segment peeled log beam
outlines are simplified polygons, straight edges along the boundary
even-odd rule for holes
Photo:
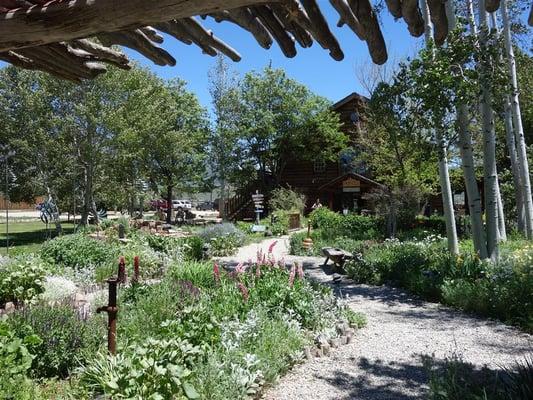
[[[272,4],[274,5],[270,5],[271,10],[273,11],[287,31],[289,31],[300,45],[305,48],[311,47],[313,43],[313,40],[311,36],[307,31],[294,21],[292,19],[287,9],[276,4]]]
[[[485,0],[485,5],[486,11],[490,13],[494,12],[498,10],[500,6],[500,0]]]
[[[394,18],[398,19],[402,17],[402,7],[401,0],[386,0],[386,4],[389,11]]]
[[[124,46],[136,51],[153,61],[156,65],[164,66],[169,65],[173,66],[176,64],[176,60],[165,50],[161,48],[148,39],[145,34],[138,29],[131,31],[125,31],[99,34],[98,37],[104,45],[110,46],[114,44]]]
[[[445,7],[444,3],[440,0],[427,0],[427,4],[430,12],[431,21],[434,27],[433,32],[435,43],[440,46],[444,43],[448,34],[448,24]]]
[[[346,0],[330,0],[330,2],[336,10],[341,18],[341,22],[347,24],[353,32],[357,35],[360,40],[365,40],[364,34],[364,30],[359,21],[355,16],[349,6]]]
[[[132,29],[132,27],[141,27],[171,20],[245,6],[264,3],[264,0],[227,0],[221,2],[210,0],[160,0],[156,1],[136,0],[93,0],[87,1],[69,0],[71,1],[53,2],[46,6],[35,6],[27,10],[20,10],[0,15],[0,52],[25,47],[89,37],[104,32],[112,32]],[[281,0],[270,0],[271,4]]]
[[[195,43],[200,44],[202,48],[209,47],[216,49],[227,56],[234,61],[237,62],[241,60],[241,56],[234,49],[213,35],[212,31],[208,31],[193,17],[192,17],[179,20],[183,25],[186,31],[190,34],[191,38]]]
[[[108,47],[102,46],[92,41],[85,39],[79,39],[68,43],[72,46],[90,53],[96,55],[101,61],[113,64],[123,69],[130,69],[129,61],[127,57],[122,53],[113,49]]]
[[[55,69],[47,64],[43,64],[35,60],[26,57],[16,53],[12,51],[7,51],[9,52],[0,53],[0,60],[2,60],[18,67],[30,70],[34,70],[41,71],[48,73],[60,79],[68,80],[77,83],[81,83],[81,78],[80,78],[74,74],[63,73]]]
[[[408,26],[408,29],[411,35],[415,37],[419,37],[424,34],[424,21],[419,8],[418,4],[418,0],[402,0],[402,15],[404,19]]]
[[[276,41],[280,47],[280,48],[286,57],[291,58],[295,56],[297,52],[293,38],[288,35],[281,23],[268,7],[264,6],[255,6],[249,9],[254,13]]]
[[[50,48],[51,44],[46,46],[38,46],[26,49],[21,49],[16,52],[19,54],[33,60],[38,64],[56,72],[61,75],[69,76],[70,80],[79,82],[83,79],[92,79],[105,71],[105,68],[99,68],[95,69],[77,61],[73,61],[62,56],[63,55]]]
[[[148,38],[150,40],[156,43],[161,44],[164,42],[164,38],[153,28],[148,26],[140,28],[141,32],[143,32]]]
[[[304,8],[311,23],[314,27],[314,32],[322,36],[322,39],[317,41],[324,43],[329,51],[332,58],[338,61],[343,60],[344,56],[337,40],[330,30],[328,25],[315,0],[300,0],[300,1]]]
[[[186,31],[183,26],[175,21],[170,21],[168,22],[163,22],[155,25],[157,29],[170,35],[174,37],[178,40],[190,46],[193,42]]]
[[[365,39],[373,62],[380,65],[386,62],[388,57],[385,43],[379,24],[377,17],[369,0],[349,0],[349,3],[352,10],[357,19],[361,22],[364,32]]]
[[[226,20],[237,25],[251,33],[260,46],[266,49],[270,48],[273,42],[272,38],[266,28],[261,23],[257,17],[253,15],[245,6],[237,9],[226,11],[226,10],[219,12],[210,14],[210,16],[218,22]]]

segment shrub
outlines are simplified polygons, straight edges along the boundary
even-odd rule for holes
[[[61,266],[79,269],[92,265],[96,266],[117,260],[118,255],[117,248],[101,240],[97,240],[82,234],[74,234],[59,237],[45,242],[41,248],[41,257],[52,264],[57,264]]]
[[[289,212],[282,210],[276,210],[271,215],[271,220],[270,227],[272,234],[278,236],[287,234],[289,230]]]
[[[314,228],[319,230],[323,239],[331,239],[339,237],[345,237],[356,240],[379,239],[382,235],[382,223],[380,219],[374,217],[351,214],[345,216],[334,212],[324,207],[322,207],[313,211],[310,215],[310,219]]]
[[[238,247],[244,244],[245,238],[244,233],[238,229],[231,223],[222,223],[224,224],[219,224],[208,227],[201,231],[199,235],[209,246],[209,252],[211,256],[228,256],[234,254]]]
[[[80,370],[81,376],[80,380],[81,384],[89,389],[113,398],[117,397],[147,399],[179,399],[183,398],[194,399],[199,398],[199,394],[191,383],[191,368],[201,351],[184,340],[176,339],[163,340],[149,339],[141,345],[132,345],[116,356],[105,355],[101,353],[86,366]]]
[[[44,279],[46,272],[44,265],[38,257],[30,256],[20,256],[4,261],[0,266],[0,307],[10,301],[15,303],[24,302],[31,300],[44,291]]]
[[[32,362],[31,374],[36,377],[67,377],[72,370],[90,357],[101,347],[105,340],[105,325],[100,317],[94,317],[84,321],[72,307],[64,305],[50,306],[42,304],[26,308],[10,317],[9,322],[11,327],[18,337],[23,337],[34,334],[41,338],[41,342],[32,346],[30,350],[35,356]]]
[[[288,188],[279,187],[275,189],[270,192],[270,197],[268,201],[268,204],[271,211],[283,211],[295,213],[296,212],[302,214],[305,208],[306,199],[304,195]]]
[[[436,400],[524,400],[533,398],[533,359],[529,356],[502,370],[492,371],[485,367],[481,369],[463,361],[457,355],[450,359],[446,359],[442,366],[438,365],[432,360],[425,360],[424,364],[430,375],[430,400]]]

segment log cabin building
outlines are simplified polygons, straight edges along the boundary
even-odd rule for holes
[[[364,198],[364,194],[382,185],[372,179],[370,172],[364,165],[357,160],[357,150],[354,146],[340,153],[336,161],[325,160],[320,158],[310,161],[294,159],[287,164],[281,176],[281,185],[290,187],[294,190],[305,195],[307,200],[307,211],[310,211],[314,202],[319,199],[321,204],[335,211],[341,211],[345,209],[355,212],[361,212],[370,211],[371,207]],[[331,109],[339,113],[342,131],[346,134],[353,143],[365,125],[365,111],[367,99],[354,92],[334,104]]]

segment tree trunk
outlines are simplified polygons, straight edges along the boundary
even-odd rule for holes
[[[443,211],[445,220],[449,251],[453,254],[459,254],[458,242],[453,203],[453,196],[449,176],[447,155],[447,151],[442,133],[438,127],[442,124],[442,121],[435,121],[436,130],[435,134],[437,141],[437,149],[439,157],[439,178],[441,189],[443,205]],[[432,34],[433,28],[430,17],[429,9],[426,0],[422,0],[421,3],[423,16],[425,24],[425,34],[426,46],[432,39]]]
[[[472,230],[472,236],[475,250],[481,259],[487,259],[487,251],[485,233],[482,218],[482,207],[480,195],[475,174],[472,138],[468,128],[468,112],[467,107],[463,104],[459,104],[457,108],[459,135],[459,145],[466,191],[468,200],[468,204]]]
[[[515,190],[515,198],[517,214],[517,225],[518,231],[526,235],[525,222],[524,199],[524,190],[521,180],[520,166],[518,161],[515,137],[515,133],[513,128],[511,106],[509,96],[506,96],[504,103],[505,113],[505,118],[506,139],[512,171],[513,179],[513,183]]]
[[[501,12],[503,24],[503,30],[510,78],[511,90],[511,109],[513,120],[513,124],[515,131],[515,141],[521,181],[521,185],[519,186],[522,190],[525,220],[526,237],[533,240],[533,203],[531,190],[531,186],[527,156],[527,152],[521,116],[515,59],[512,45],[510,25],[507,8],[507,0],[501,1]]]
[[[459,250],[453,203],[453,197],[450,182],[446,149],[441,133],[437,130],[437,138],[439,158],[439,177],[442,195],[443,207],[448,243],[448,249],[453,254],[459,254]]]
[[[475,172],[475,165],[473,151],[472,135],[469,130],[469,126],[468,109],[466,104],[461,102],[457,106],[457,119],[459,146],[466,192],[468,201],[469,212],[471,224],[472,237],[475,251],[481,259],[487,259],[487,251],[485,231],[482,218],[482,205]],[[448,21],[448,29],[450,32],[454,30],[456,26],[455,9],[452,1],[446,1],[446,10]],[[471,3],[467,6],[471,7]]]
[[[499,241],[506,241],[507,239],[504,211],[504,207],[499,186],[499,182],[500,181],[496,180],[497,201],[498,207],[498,235]]]
[[[482,120],[483,138],[484,138],[483,149],[484,158],[483,163],[484,168],[485,206],[487,233],[487,246],[488,254],[491,260],[498,261],[499,257],[498,212],[498,190],[495,148],[496,144],[496,138],[494,126],[494,119],[493,110],[491,104],[492,100],[492,96],[490,88],[490,79],[489,66],[484,64],[483,60],[478,63],[481,82],[481,95],[480,104]],[[487,42],[488,26],[484,0],[478,1],[480,26],[479,41],[482,52],[488,53]]]
[[[168,184],[167,188],[167,192],[166,199],[167,204],[166,223],[171,225],[172,221],[172,217],[173,205],[172,201],[173,193],[173,186]]]

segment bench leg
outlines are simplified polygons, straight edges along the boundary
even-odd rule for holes
[[[323,265],[326,266],[327,265],[329,261],[329,257],[326,257],[325,261]]]

